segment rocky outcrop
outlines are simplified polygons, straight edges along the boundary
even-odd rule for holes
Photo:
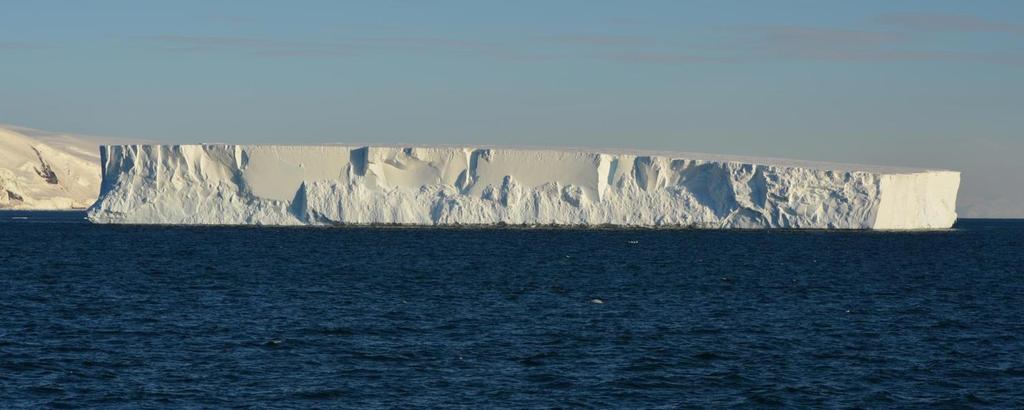
[[[44,133],[30,129],[0,127],[0,209],[37,209],[42,210],[85,209],[94,202],[99,192],[100,178],[98,143],[82,137]]]

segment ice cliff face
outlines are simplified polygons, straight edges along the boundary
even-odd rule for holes
[[[0,127],[0,209],[29,209],[40,210],[83,209],[89,207],[96,199],[100,183],[99,156],[96,149],[100,144],[81,137],[43,133],[35,130],[13,127]]]
[[[312,225],[357,224],[471,225],[482,224],[664,226],[719,228],[926,229],[950,227],[956,218],[955,203],[960,177],[958,172],[875,168],[773,160],[748,160],[666,153],[626,153],[492,148],[432,147],[266,146],[210,145],[117,145],[101,147],[102,182],[100,198],[87,215],[95,223]]]

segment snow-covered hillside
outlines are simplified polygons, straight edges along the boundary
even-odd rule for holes
[[[29,129],[0,125],[0,209],[35,209],[44,210],[83,209],[89,207],[96,199],[100,187],[99,143],[91,138],[47,133]]]
[[[677,226],[711,228],[918,229],[949,228],[956,219],[955,205],[960,179],[960,172],[891,168],[680,153],[456,147],[172,145],[120,145],[102,147],[102,195],[88,213],[91,221],[102,223],[316,225],[342,224],[487,225],[499,224],[556,225]]]

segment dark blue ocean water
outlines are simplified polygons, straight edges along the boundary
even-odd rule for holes
[[[88,225],[75,213],[22,213],[0,212],[0,407],[442,407],[846,407],[1024,407],[1024,221],[962,220],[953,231],[908,233],[760,231],[335,228],[325,229],[189,228]]]

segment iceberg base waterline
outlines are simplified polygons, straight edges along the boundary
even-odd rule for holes
[[[627,152],[593,152],[574,150],[446,147],[214,145],[110,145],[101,147],[102,185],[99,199],[88,211],[88,220],[97,223],[151,224],[282,225],[389,224],[422,225],[543,225],[738,228],[858,229],[947,229],[956,221],[955,205],[960,179],[958,172],[722,157],[702,154]]]

